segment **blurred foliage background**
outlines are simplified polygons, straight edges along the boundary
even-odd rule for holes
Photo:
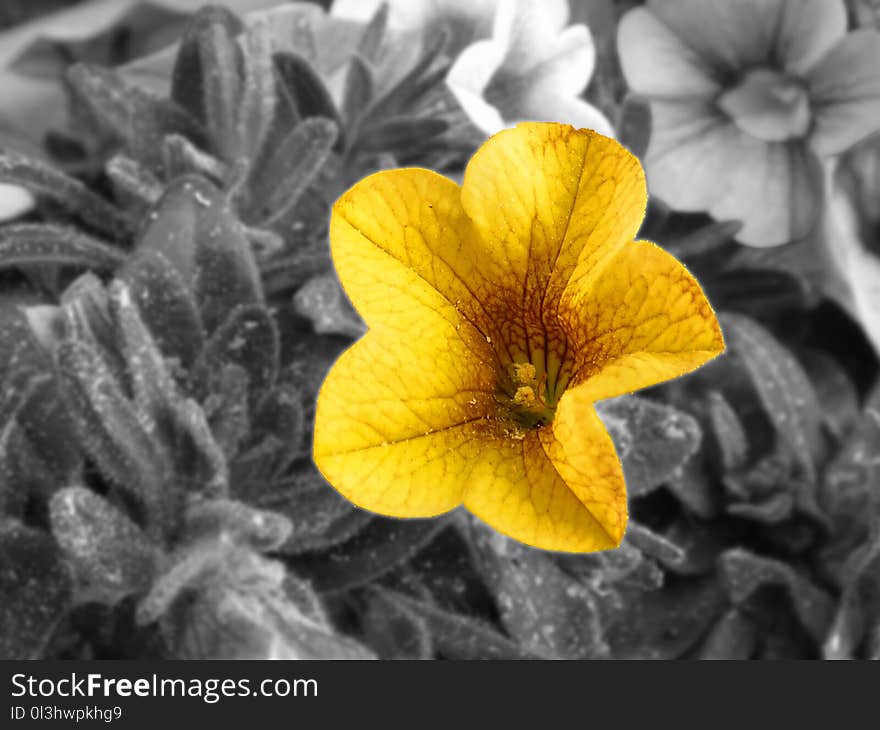
[[[232,1],[227,8],[180,0],[5,2],[0,10],[0,414],[0,656],[7,658],[876,658],[880,652],[880,391],[876,386],[880,340],[880,137],[878,64],[848,66],[840,87],[860,92],[848,108],[847,146],[828,155],[806,150],[814,216],[795,238],[754,245],[749,220],[719,216],[711,205],[682,205],[689,192],[653,184],[651,150],[669,130],[663,99],[638,92],[619,25],[628,13],[654,11],[629,0],[349,2]],[[698,276],[721,319],[729,352],[691,377],[600,405],[626,470],[632,522],[620,549],[584,556],[544,553],[509,541],[460,512],[429,521],[385,519],[356,509],[325,483],[310,460],[310,430],[316,392],[330,364],[364,329],[334,276],[326,237],[330,204],[353,182],[378,169],[417,164],[459,179],[468,157],[493,129],[538,115],[583,126],[605,124],[646,163],[652,195],[643,235],[672,251]],[[840,1],[840,12],[871,62],[880,8],[867,0]],[[479,41],[501,47],[490,74],[462,53]],[[763,203],[790,223],[802,198],[781,194]],[[815,3],[765,0],[808,26]],[[779,111],[760,106],[771,96],[748,97],[750,119]],[[697,170],[681,155],[683,186],[702,184]],[[725,84],[738,90],[745,77],[726,75]],[[683,117],[681,139],[698,139]],[[772,158],[753,178],[778,171]]]

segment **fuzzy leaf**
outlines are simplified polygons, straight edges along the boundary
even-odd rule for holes
[[[241,79],[244,59],[234,38],[244,29],[241,23],[228,9],[217,6],[206,6],[195,15],[184,33],[172,73],[171,98],[185,109],[206,128],[211,143],[209,151],[226,160],[235,160],[238,155],[238,138],[236,126],[241,95]]]
[[[645,555],[655,560],[665,567],[675,569],[685,560],[685,554],[683,549],[662,535],[634,521],[630,521],[626,533],[625,540],[636,547]]]
[[[358,55],[354,55],[351,59],[346,73],[342,96],[341,117],[351,125],[367,109],[374,92],[374,82],[372,68]]]
[[[737,604],[742,604],[760,588],[767,585],[781,586],[788,594],[796,615],[815,640],[821,642],[825,637],[833,617],[834,603],[830,596],[788,565],[780,561],[759,556],[744,549],[730,549],[720,559],[721,571],[731,598]]]
[[[85,64],[77,64],[70,69],[67,75],[71,85],[89,105],[99,123],[103,125],[124,144],[129,155],[152,170],[159,172],[162,167],[162,141],[167,134],[181,134],[200,141],[202,135],[196,123],[185,110],[170,102],[124,81],[120,75],[113,70]]]
[[[271,56],[272,50],[272,38],[267,19],[257,18],[248,28],[244,42],[244,73],[241,103],[238,118],[237,136],[240,142],[244,155],[251,160],[256,157],[272,123],[277,102],[274,70]]]
[[[237,543],[249,546],[260,552],[266,552],[279,548],[288,538],[293,527],[286,518],[273,512],[257,509],[238,501],[226,499],[197,499],[187,506],[185,521],[187,534],[187,539],[195,540],[222,535]]]
[[[427,621],[392,592],[380,587],[374,587],[367,592],[366,597],[367,606],[364,612],[362,630],[368,644],[377,651],[381,659],[431,659],[434,651]]]
[[[709,416],[713,434],[717,443],[723,469],[729,471],[744,467],[748,458],[749,448],[748,439],[743,426],[736,413],[720,391],[713,391],[708,394]]]
[[[126,239],[132,230],[132,225],[124,214],[108,202],[91,191],[81,182],[61,172],[42,161],[5,150],[0,155],[0,182],[10,183],[22,186],[34,193],[49,198],[63,208],[66,213],[77,218],[91,228],[115,240]]]
[[[137,413],[103,360],[93,349],[83,342],[65,341],[58,349],[59,376],[74,419],[76,433],[83,447],[95,462],[105,477],[131,494],[148,515],[156,516],[160,525],[165,512],[164,492],[168,477],[165,467],[165,456],[154,439],[145,429]]]
[[[299,574],[311,580],[318,591],[324,593],[342,591],[363,585],[379,577],[408,560],[438,535],[448,525],[443,519],[423,520],[398,520],[375,518],[349,540],[320,552],[308,553],[292,557],[291,561]]]
[[[177,481],[190,489],[214,495],[225,493],[228,481],[226,461],[210,430],[203,411],[196,403],[180,394],[150,333],[144,325],[126,287],[117,281],[111,287],[111,303],[126,364],[126,370],[139,417],[147,429],[165,447],[163,452],[169,455]]]
[[[809,350],[799,355],[817,395],[824,424],[834,437],[840,441],[850,434],[859,421],[859,397],[854,383],[843,367],[832,357],[819,350]]]
[[[56,493],[50,502],[50,516],[53,534],[67,557],[73,561],[79,580],[84,584],[80,601],[95,600],[112,606],[126,596],[146,591],[153,577],[157,556],[156,549],[139,527],[115,507],[98,495],[85,487],[67,487]]]
[[[32,659],[39,658],[51,631],[68,609],[71,592],[71,579],[57,547],[49,534],[8,521],[0,523],[0,655],[5,659]]]
[[[320,117],[311,117],[298,124],[281,143],[280,147],[261,165],[252,169],[248,189],[248,198],[245,204],[248,211],[248,219],[266,226],[273,224],[295,207],[300,198],[321,170],[338,136],[338,128],[334,122]]]
[[[624,100],[620,112],[620,120],[617,125],[618,137],[619,141],[635,155],[642,158],[647,150],[651,131],[651,114],[650,105],[646,100],[630,93]]]
[[[159,252],[141,249],[134,254],[117,275],[127,286],[142,318],[155,339],[158,346],[166,357],[178,359],[185,369],[190,367],[202,351],[205,337],[196,303],[180,272]]]
[[[17,407],[8,414],[8,421],[0,434],[0,512],[14,504],[23,509],[28,499],[44,499],[74,476],[82,465],[83,456],[78,444],[69,437],[74,424],[60,394],[57,380],[48,376],[34,377],[20,393],[21,397]],[[5,512],[12,515],[18,512]]]
[[[311,448],[305,437],[305,419],[299,391],[288,383],[273,389],[265,395],[249,422],[247,432],[242,432],[231,468],[230,480],[240,494],[267,494],[266,484],[286,485],[289,479],[285,476],[296,459],[308,456]],[[297,542],[304,547],[311,542],[301,533]],[[348,511],[329,510],[337,518],[342,516]],[[245,390],[242,401],[243,407],[247,407],[247,393]],[[333,537],[326,532],[322,537]]]
[[[666,248],[678,258],[689,259],[708,256],[723,257],[725,250],[735,249],[734,238],[742,227],[740,221],[718,221],[701,227],[687,235],[679,237],[673,239]]]
[[[194,293],[206,331],[210,333],[223,323],[236,306],[261,303],[263,298],[258,273],[249,243],[240,224],[220,191],[207,181],[196,177],[182,177],[171,183],[140,234],[137,249],[141,251],[154,251],[162,254],[171,262]]]
[[[220,185],[230,177],[230,169],[226,164],[209,153],[203,151],[197,147],[187,138],[180,135],[173,134],[164,137],[162,147],[162,155],[167,177],[171,179],[186,175],[194,175],[203,177],[216,184]]]
[[[721,319],[731,356],[738,358],[746,368],[768,416],[775,428],[780,440],[790,448],[793,456],[802,469],[805,485],[797,496],[799,506],[812,513],[817,511],[814,491],[817,478],[815,460],[821,457],[822,447],[820,432],[821,417],[817,397],[803,369],[789,352],[765,329],[750,319],[741,315],[725,314]]]
[[[273,55],[274,68],[289,98],[295,102],[299,116],[303,119],[318,117],[331,120],[340,130],[344,128],[333,100],[323,81],[307,60],[298,54],[287,52],[280,52]]]
[[[390,7],[387,2],[382,2],[378,7],[365,27],[357,48],[357,55],[373,63],[378,59],[379,52],[387,29]]]
[[[213,437],[222,452],[232,458],[238,456],[243,441],[247,438],[251,429],[249,401],[249,378],[242,367],[232,364],[226,364],[218,371],[210,374],[209,395],[201,401]]]
[[[364,334],[366,327],[363,321],[354,309],[343,291],[335,274],[329,273],[313,277],[294,295],[294,311],[312,322],[315,332],[319,334],[337,334],[352,338],[358,338]]]
[[[381,119],[389,119],[404,114],[412,113],[418,102],[425,94],[443,81],[450,66],[450,60],[440,58],[448,39],[448,34],[444,29],[432,34],[417,61],[391,88],[375,101],[363,121],[364,127],[381,125]]]
[[[411,155],[413,151],[422,147],[428,141],[444,133],[448,128],[448,124],[444,119],[412,116],[387,117],[380,122],[364,128],[358,136],[357,147],[360,152],[387,152]]]
[[[531,659],[540,658],[527,651],[486,623],[468,616],[447,611],[428,602],[405,595],[396,591],[382,589],[387,596],[394,598],[399,605],[409,608],[414,614],[423,618],[428,626],[437,649],[443,657],[451,659],[475,660],[496,659]]]
[[[648,493],[663,483],[696,452],[699,447],[702,434],[698,423],[690,416],[669,406],[660,404],[635,396],[625,396],[597,404],[597,411],[611,434],[624,469],[628,493],[632,496],[638,496]]]
[[[211,374],[220,372],[227,365],[231,364],[242,368],[247,375],[251,394],[251,403],[255,404],[267,390],[273,386],[277,377],[279,364],[279,337],[275,320],[265,308],[259,305],[238,306],[214,333],[206,344],[198,367],[204,382],[210,384]]]
[[[0,267],[7,267],[40,264],[49,265],[69,265],[98,270],[112,270],[125,260],[124,252],[73,228],[48,224],[17,224],[0,228]]]
[[[310,460],[295,464],[284,478],[273,480],[271,472],[263,477],[259,477],[259,468],[264,466],[263,459],[271,459],[278,446],[270,441],[265,452],[259,445],[239,456],[237,465],[244,474],[235,482],[236,496],[250,503],[285,515],[294,525],[292,535],[281,551],[291,555],[321,551],[347,541],[372,519],[372,515],[356,508],[327,483]],[[270,469],[276,465],[270,462]]]
[[[726,613],[712,629],[701,647],[698,655],[700,659],[716,659],[720,660],[743,659],[750,659],[754,651],[757,641],[757,628],[752,621],[739,610],[734,607]]]
[[[471,533],[475,562],[493,595],[503,623],[509,633],[525,651],[546,658],[569,659],[601,658],[609,656],[609,648],[605,642],[596,598],[588,587],[568,576],[543,552],[523,546],[487,527],[474,523]]]
[[[662,589],[648,591],[634,587],[621,587],[607,596],[603,604],[603,619],[608,628],[605,635],[615,659],[678,659],[695,647],[714,623],[723,609],[726,600],[715,578],[705,577],[667,582]]]
[[[146,209],[157,202],[162,192],[162,185],[158,178],[152,172],[135,160],[119,153],[109,160],[104,168],[113,185],[116,197],[122,200],[125,207],[135,208],[140,212],[146,213]]]

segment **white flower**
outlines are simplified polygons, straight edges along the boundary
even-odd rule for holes
[[[473,122],[485,132],[491,134],[522,121],[550,121],[570,124],[579,128],[589,128],[610,136],[614,133],[610,122],[598,109],[580,98],[593,73],[596,55],[592,37],[588,28],[579,24],[565,27],[570,13],[566,0],[537,3],[529,0],[499,0],[495,12],[492,36],[472,44],[462,52],[449,72],[447,84]]]

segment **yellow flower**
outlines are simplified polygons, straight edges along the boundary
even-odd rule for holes
[[[647,205],[644,178],[639,162],[616,142],[591,131],[558,124],[526,123],[495,135],[479,149],[467,167],[462,186],[426,169],[382,171],[359,182],[335,203],[330,228],[332,255],[344,288],[369,327],[367,334],[339,358],[322,386],[317,405],[313,458],[324,475],[344,496],[365,509],[396,517],[434,517],[461,504],[500,532],[539,548],[580,552],[608,549],[621,543],[628,515],[621,463],[592,404],[686,373],[719,354],[724,348],[720,327],[697,282],[677,260],[650,242],[634,241]]]

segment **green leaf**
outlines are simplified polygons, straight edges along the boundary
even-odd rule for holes
[[[48,534],[10,521],[0,522],[0,655],[5,659],[34,659],[39,658],[54,627],[70,608],[71,580],[56,544]]]
[[[609,648],[604,640],[598,605],[594,594],[587,586],[565,574],[546,553],[522,545],[474,521],[470,534],[475,563],[493,596],[503,624],[509,633],[525,651],[544,658],[569,659],[603,658],[608,656]]]
[[[644,495],[661,485],[696,452],[700,445],[702,433],[698,424],[694,418],[671,407],[635,396],[625,396],[596,404],[596,409],[609,431],[623,465],[628,493],[632,496]]]
[[[132,231],[132,226],[125,214],[87,188],[83,183],[67,175],[42,161],[5,150],[0,155],[0,182],[19,185],[38,195],[47,197],[56,203],[68,214],[80,220],[95,231],[106,235],[115,240],[126,240]]]
[[[37,223],[9,225],[0,228],[0,268],[38,264],[53,265],[69,265],[106,271],[114,269],[125,260],[125,254],[118,249],[71,227]]]
[[[127,596],[144,592],[152,581],[158,557],[157,550],[138,526],[109,502],[85,487],[74,486],[62,489],[53,496],[50,505],[50,516],[53,534],[67,557],[73,562],[78,579],[82,584],[78,602],[97,601],[113,606]]]

